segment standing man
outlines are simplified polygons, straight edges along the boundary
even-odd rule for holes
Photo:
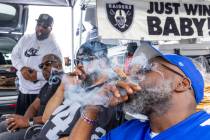
[[[18,70],[17,74],[19,81],[19,93],[18,97],[16,110],[16,114],[24,115],[25,112],[28,107],[34,100],[39,92],[41,88],[46,82],[44,78],[40,68],[39,69],[38,64],[40,64],[42,59],[46,54],[51,54],[49,53],[55,54],[61,58],[62,61],[62,56],[58,46],[53,37],[50,33],[52,32],[53,19],[50,15],[46,14],[41,14],[38,19],[34,34],[26,35],[24,35],[13,49],[11,58],[13,66]]]

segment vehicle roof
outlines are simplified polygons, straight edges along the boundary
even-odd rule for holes
[[[73,3],[77,0],[1,0],[2,3],[8,3],[19,4],[34,5],[39,5],[54,6],[72,6],[72,2]]]
[[[169,54],[167,53],[176,53],[173,51],[178,50],[179,50],[180,54],[183,55],[189,56],[200,55],[206,55],[210,54],[210,43],[208,42],[204,43],[190,44],[167,44],[159,45],[158,47],[161,52]]]

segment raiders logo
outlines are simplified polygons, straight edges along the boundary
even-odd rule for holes
[[[121,32],[125,32],[130,26],[132,24],[134,12],[134,6],[132,5],[125,4],[121,2],[117,2],[119,3],[107,3],[106,6],[107,15],[110,22],[113,26]]]
[[[37,56],[39,55],[37,54],[39,50],[37,49],[31,48],[27,50],[26,50],[24,54],[25,54],[26,57]]]

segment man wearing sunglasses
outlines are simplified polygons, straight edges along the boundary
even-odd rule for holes
[[[133,119],[125,123],[119,127],[112,130],[108,134],[101,138],[101,140],[177,140],[181,139],[188,140],[208,140],[210,137],[210,115],[204,111],[196,112],[196,105],[202,101],[204,94],[204,81],[202,75],[190,59],[183,56],[172,54],[164,55],[151,46],[140,46],[135,53],[133,59],[137,58],[136,62],[144,61],[139,58],[147,58],[146,64],[137,66],[138,63],[131,65],[136,67],[131,75],[142,89],[139,91],[135,91],[125,86],[129,86],[129,81],[120,81],[124,83],[124,87],[127,92],[127,95],[122,96],[117,88],[111,87],[108,93],[112,92],[114,95],[109,98],[112,100],[111,107],[114,103],[124,103],[123,110],[132,114],[143,114],[147,116],[148,120]],[[102,111],[96,106],[90,105],[85,108],[80,118],[73,129],[69,139],[74,140],[90,140],[90,133],[98,121],[103,121],[98,119]]]
[[[53,83],[47,82],[41,89],[39,94],[36,98],[28,108],[25,113],[24,116],[16,114],[11,114],[6,116],[6,121],[1,122],[0,125],[0,139],[5,140],[23,140],[24,138],[25,133],[27,130],[27,128],[35,124],[43,124],[42,117],[45,108],[48,101],[53,95],[57,89],[60,84],[61,80],[62,79],[58,79],[58,81]],[[62,64],[61,59],[57,56],[53,54],[50,54],[43,57],[42,63],[38,66],[41,68],[43,75],[48,82],[51,78],[52,69],[56,69],[57,71],[61,71],[62,69]]]
[[[41,63],[43,56],[44,56],[48,54],[55,54],[61,58],[62,61],[62,56],[58,46],[54,38],[51,34],[53,23],[53,19],[50,15],[46,14],[41,14],[37,20],[37,23],[34,34],[25,35],[22,37],[14,48],[12,52],[11,58],[13,66],[18,70],[17,73],[18,80],[19,84],[19,91],[17,103],[16,112],[17,114],[24,115],[25,112],[28,107],[34,100],[38,94],[41,88],[46,82],[46,81],[43,76],[41,71],[37,65]]]

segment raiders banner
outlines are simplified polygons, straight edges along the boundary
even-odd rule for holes
[[[97,12],[98,32],[100,37],[104,39],[114,39],[147,40],[176,40],[192,38],[203,37],[210,37],[210,2],[203,1],[199,1],[191,0],[193,1],[167,0],[97,0]]]

